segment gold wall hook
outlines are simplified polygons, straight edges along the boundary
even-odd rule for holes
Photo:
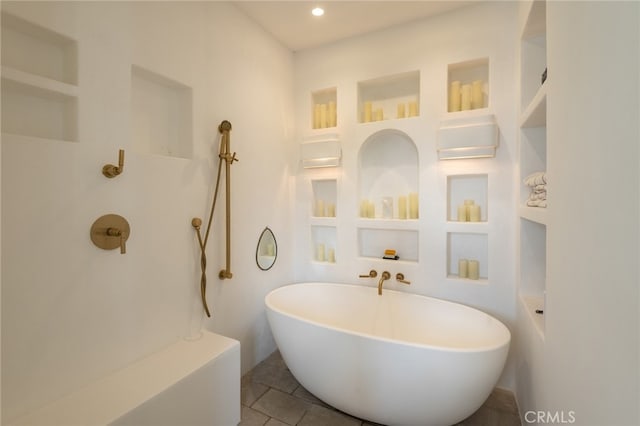
[[[91,228],[90,233],[91,240],[96,246],[105,250],[110,250],[120,248],[120,254],[126,254],[126,242],[130,235],[130,227],[127,221],[124,217],[114,214],[108,214],[102,216],[95,221]]]
[[[103,175],[108,178],[113,178],[123,172],[124,164],[124,150],[120,148],[119,153],[118,167],[112,164],[107,164],[103,166],[102,171]]]

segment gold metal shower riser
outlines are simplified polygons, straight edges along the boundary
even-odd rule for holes
[[[206,300],[206,255],[205,251],[211,227],[218,194],[221,175],[222,161],[225,160],[226,184],[226,265],[225,269],[221,270],[218,275],[220,279],[230,279],[234,276],[231,271],[231,253],[230,202],[231,197],[230,188],[230,167],[233,162],[238,160],[235,152],[230,154],[230,132],[232,128],[230,121],[223,120],[218,127],[219,133],[222,134],[219,155],[219,162],[215,189],[209,218],[205,235],[203,240],[200,230],[203,221],[199,218],[192,218],[192,225],[196,231],[201,252],[201,295],[203,307],[208,317],[211,316]]]

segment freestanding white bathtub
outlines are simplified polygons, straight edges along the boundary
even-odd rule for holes
[[[510,332],[501,322],[483,312],[463,305],[423,296],[387,290],[379,297],[376,288],[345,284],[305,283],[285,286],[270,292],[265,299],[268,319],[278,347],[287,366],[302,385],[317,397],[336,408],[357,417],[387,425],[425,426],[454,424],[473,414],[487,399],[497,382],[504,367],[510,342]]]

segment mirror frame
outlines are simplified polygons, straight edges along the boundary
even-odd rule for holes
[[[278,251],[277,242],[274,233],[267,225],[260,235],[257,246],[256,251],[256,264],[261,271],[266,271],[272,268],[275,263],[277,259]],[[261,264],[260,260],[261,254],[261,249],[265,239],[265,236],[271,234],[271,239],[273,240],[274,250],[273,260],[270,264],[266,265]]]

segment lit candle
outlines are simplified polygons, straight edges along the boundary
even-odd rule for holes
[[[329,250],[328,248],[328,254],[327,259],[328,257],[328,262],[333,263],[335,263],[335,253],[334,249],[330,248]]]
[[[468,263],[467,259],[460,259],[458,263],[458,276],[461,278],[467,278],[468,276]]]
[[[468,207],[469,217],[469,221],[472,222],[479,222],[480,220],[480,206],[478,205],[472,204],[474,205],[466,206]]]
[[[409,205],[409,218],[412,219],[417,219],[419,215],[418,210],[419,209],[418,204],[418,194],[414,192],[410,193],[409,194],[409,199],[408,197]]]
[[[398,103],[397,106],[397,118],[405,118],[405,104],[403,103]]]
[[[324,262],[325,260],[325,248],[324,244],[319,244],[317,245],[316,260],[319,262]]]
[[[468,214],[467,216],[468,209],[466,205],[462,205],[458,206],[458,221],[462,222],[466,222],[468,219]]]
[[[322,200],[318,200],[316,201],[315,216],[318,217],[324,217],[325,213],[324,206],[324,201]]]
[[[327,119],[328,123],[328,127],[336,127],[337,123],[337,119],[336,104],[333,100],[328,103],[328,117]]]
[[[326,128],[327,126],[327,104],[320,104],[320,120],[319,127],[322,128]]]
[[[332,203],[327,205],[327,216],[330,217],[335,217],[335,204]]]
[[[454,81],[450,83],[449,104],[449,112],[453,112],[460,111],[461,94],[460,89],[461,85],[460,81]]]
[[[408,117],[413,117],[418,116],[418,106],[417,101],[411,101],[408,103],[409,109]]]
[[[399,219],[407,219],[407,201],[406,196],[399,196],[398,199],[398,215]]]
[[[468,278],[474,280],[478,280],[479,278],[479,262],[476,260],[469,260],[468,263]]]
[[[364,105],[364,120],[363,120],[365,123],[373,121],[372,120],[372,103],[370,102],[365,102]]]
[[[461,109],[462,111],[469,110],[471,109],[472,93],[472,88],[471,84],[463,84],[461,90]]]
[[[480,79],[472,82],[472,109],[476,109],[485,107],[484,106],[483,83]]]

